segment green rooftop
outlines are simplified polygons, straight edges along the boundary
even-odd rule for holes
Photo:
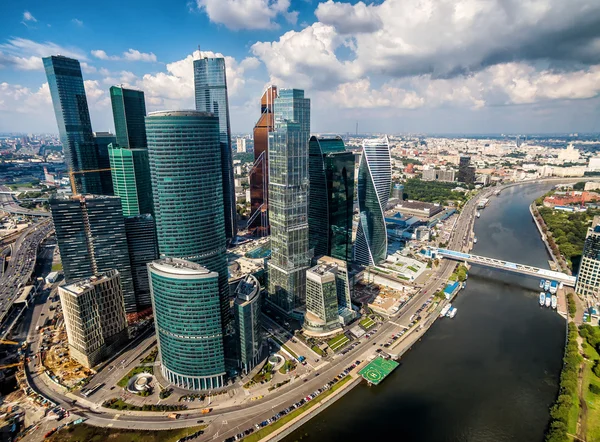
[[[395,369],[399,366],[399,363],[393,360],[385,359],[381,357],[378,357],[372,361],[365,367],[358,372],[364,379],[373,384],[377,385]]]

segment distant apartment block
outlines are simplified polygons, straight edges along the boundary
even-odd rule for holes
[[[119,272],[114,269],[105,273],[75,282],[58,288],[60,298],[63,311],[69,346],[70,356],[87,368],[92,368],[116,352],[128,340],[127,322]]]
[[[451,169],[446,170],[438,169],[427,169],[423,171],[422,180],[427,181],[455,182],[456,178],[456,171]]]

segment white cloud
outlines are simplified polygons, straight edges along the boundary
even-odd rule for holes
[[[415,109],[421,107],[425,104],[424,98],[419,96],[415,91],[408,90],[388,84],[384,84],[378,91],[371,88],[370,80],[365,78],[354,82],[350,82],[342,84],[325,100],[336,104],[343,108],[384,108],[388,107],[404,109]]]
[[[273,29],[278,27],[276,20],[279,16],[283,17],[290,23],[294,24],[297,22],[298,12],[289,10],[290,6],[290,0],[196,0],[197,6],[200,10],[205,11],[211,21],[218,24],[222,24],[232,30],[249,29]]]
[[[91,53],[93,56],[101,60],[110,60],[114,61],[118,60],[135,61],[152,62],[156,62],[158,57],[153,53],[144,53],[134,49],[130,49],[126,52],[123,53],[122,57],[115,55],[109,55],[103,50],[92,50]]]
[[[37,19],[28,11],[24,11],[23,16],[23,20],[27,22],[28,21],[37,22]]]
[[[43,66],[41,58],[47,56],[60,54],[82,60],[86,60],[85,55],[77,49],[69,48],[64,47],[51,42],[45,42],[41,43],[22,38],[11,38],[6,43],[0,44],[0,68],[12,68],[18,70],[42,70]]]
[[[93,66],[85,62],[80,62],[81,68],[84,74],[95,74],[97,71],[97,69]]]
[[[79,27],[83,27],[84,25],[83,21],[79,19],[75,18],[71,20],[73,24],[74,24]]]
[[[123,53],[123,58],[126,60],[133,61],[156,62],[158,57],[153,53],[143,53],[137,50],[129,49],[128,51]]]
[[[315,14],[321,23],[334,26],[341,34],[353,33],[372,32],[379,30],[382,26],[382,21],[380,17],[376,6],[372,5],[367,5],[361,1],[353,5],[347,3],[335,2],[330,0],[325,3],[320,3],[316,9]]]

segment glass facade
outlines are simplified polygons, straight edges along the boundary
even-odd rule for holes
[[[576,293],[582,296],[600,296],[600,217],[596,216],[593,221],[592,228],[588,229],[583,251],[575,289]]]
[[[66,163],[69,170],[78,171],[99,169],[98,150],[94,140],[89,112],[82,74],[79,61],[63,56],[51,56],[42,59],[48,82]],[[99,172],[74,175],[79,193],[100,194],[104,192]]]
[[[161,361],[162,374],[170,382],[179,387],[194,390],[208,390],[224,386],[225,369],[219,295],[219,274],[209,270],[202,266],[182,259],[164,258],[148,264],[156,330]]]
[[[354,258],[358,264],[367,265],[380,264],[387,256],[387,233],[385,221],[385,211],[391,190],[391,161],[388,138],[365,140],[363,144],[363,150],[359,165],[358,178],[358,186],[359,222],[356,235]]]
[[[224,58],[203,58],[194,61],[195,102],[197,111],[213,113],[218,118],[221,153],[221,164],[223,195],[223,203],[225,232],[227,240],[235,238],[237,232],[237,215],[236,211],[232,151],[230,123],[225,62]]]
[[[350,262],[352,258],[352,226],[354,191],[354,153],[346,151],[343,141],[340,137],[330,138],[319,138],[312,136],[309,143],[309,166],[310,188],[308,208],[309,222],[309,245],[315,256],[330,256]]]
[[[158,252],[154,219],[150,214],[144,214],[142,215],[125,217],[124,221],[129,253],[133,283],[138,311],[140,311],[151,305],[150,292],[148,277],[147,264],[159,258]]]
[[[197,263],[219,274],[219,292],[221,305],[222,321],[225,326],[230,325],[230,313],[225,231],[223,219],[221,160],[218,118],[210,113],[194,111],[166,111],[150,113],[146,118],[147,137],[159,255],[168,257],[181,258]]]
[[[147,149],[136,149],[117,147],[110,145],[109,150],[110,166],[112,170],[112,178],[115,195],[119,196],[121,200],[124,216],[133,216],[146,213],[153,214],[153,199],[150,172],[148,153]]]
[[[145,123],[146,109],[145,105],[144,92],[136,90],[124,88],[119,86],[111,86],[110,91],[111,101],[115,128],[117,145],[121,147],[146,149],[147,145]]]
[[[295,89],[282,89],[274,104],[275,114],[275,129],[269,136],[268,162],[269,166],[269,214],[271,229],[271,258],[268,264],[269,271],[268,300],[286,313],[290,313],[294,308],[305,304],[306,271],[310,262],[308,239],[308,142],[310,134],[310,100],[304,97],[304,91]]]
[[[243,372],[247,373],[253,369],[261,359],[261,353],[263,340],[262,337],[260,317],[261,307],[261,288],[257,279],[253,275],[249,275],[239,282],[235,292],[236,296],[234,308],[237,337],[238,337],[238,350],[239,365]]]
[[[99,169],[110,169],[109,149],[109,145],[115,143],[116,138],[111,132],[94,132],[94,141],[96,145],[98,154],[98,165]],[[112,181],[111,170],[106,170],[99,173],[103,190],[102,194],[107,195],[114,195],[114,190]]]
[[[251,214],[248,224],[248,228],[257,236],[261,237],[269,234],[268,208],[268,151],[269,133],[273,131],[274,127],[274,118],[273,109],[274,101],[277,96],[277,86],[269,86],[261,98],[261,115],[254,128],[253,136],[254,140],[254,164],[249,176],[251,207]]]
[[[79,195],[71,198],[51,198],[50,206],[66,282],[68,283],[115,269],[120,273],[126,313],[136,313],[137,306],[131,271],[128,247],[120,201],[118,197],[110,196]]]

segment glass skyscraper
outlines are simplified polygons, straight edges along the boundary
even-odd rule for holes
[[[310,134],[310,100],[304,97],[304,91],[295,89],[282,89],[274,104],[275,118],[275,130],[269,134],[268,162],[269,166],[269,205],[271,232],[271,258],[268,264],[269,271],[268,300],[285,313],[290,313],[294,308],[305,304],[306,271],[310,263],[308,239],[308,142]]]
[[[583,251],[575,289],[577,294],[583,296],[594,296],[596,297],[600,295],[600,216],[595,216],[592,223],[592,227],[588,229]]]
[[[273,131],[274,127],[274,115],[273,111],[274,101],[277,96],[277,86],[269,86],[261,98],[261,115],[254,128],[253,134],[254,142],[254,162],[253,167],[249,175],[251,206],[251,215],[248,221],[248,228],[257,236],[261,237],[269,234],[268,208],[268,151],[269,133]]]
[[[227,240],[234,239],[237,233],[237,215],[236,210],[232,152],[226,73],[225,58],[209,58],[205,57],[194,61],[195,104],[197,111],[210,112],[218,117],[219,129],[219,137],[221,145],[221,163],[225,232]]]
[[[208,390],[224,386],[225,368],[221,319],[219,308],[219,274],[193,262],[180,259],[164,258],[148,264],[156,330],[161,361],[161,370],[164,377],[171,383],[179,387],[194,390]]]
[[[115,269],[120,273],[126,313],[135,313],[138,309],[133,285],[130,260],[121,205],[119,198],[113,196],[80,195],[69,198],[63,197],[55,197],[50,200],[50,206],[66,282],[69,283]]]
[[[102,185],[103,193],[105,195],[114,195],[114,192],[111,173],[110,169],[109,146],[115,142],[116,138],[111,132],[93,132],[94,140],[97,148],[98,156],[98,165],[99,169],[107,169],[99,173]]]
[[[98,150],[94,140],[88,106],[80,64],[78,60],[59,55],[42,58],[48,82],[66,163],[69,170],[74,171],[94,170],[99,169]],[[104,192],[99,171],[75,175],[76,184],[80,193],[95,194],[103,194]]]
[[[263,340],[262,336],[260,319],[261,309],[261,287],[257,279],[253,275],[249,275],[240,281],[235,291],[236,296],[234,310],[239,352],[238,358],[240,366],[244,373],[247,373],[253,369],[260,360]]]
[[[110,91],[111,101],[117,141],[118,147],[126,147],[134,149],[139,148],[143,149],[147,147],[145,123],[146,109],[145,105],[144,92],[137,90],[124,88],[120,86],[111,86]]]
[[[223,326],[230,325],[230,312],[225,230],[223,219],[221,160],[221,152],[219,140],[219,119],[211,113],[192,111],[162,111],[149,114],[146,118],[146,125],[155,216],[159,252],[161,256],[185,259],[201,265],[219,274],[219,292]],[[155,315],[161,315],[162,311],[155,311]]]
[[[148,277],[147,263],[151,262],[159,257],[158,252],[154,219],[149,213],[135,216],[125,217],[124,222],[128,246],[133,284],[136,296],[138,312],[151,305],[150,292]]]
[[[310,188],[308,207],[309,225],[309,246],[315,256],[329,256],[349,262],[352,260],[352,228],[354,189],[354,152],[346,151],[343,141],[339,136],[334,138],[319,138],[312,136],[309,142],[309,166]]]
[[[358,170],[358,188],[359,222],[356,235],[354,257],[356,262],[363,265],[372,265],[381,263],[387,256],[387,233],[385,221],[385,212],[391,190],[391,161],[388,137],[380,139],[365,140]]]

